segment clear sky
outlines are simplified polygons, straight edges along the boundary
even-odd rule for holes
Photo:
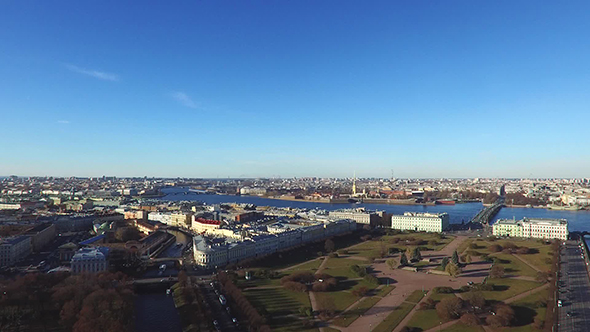
[[[590,177],[590,1],[420,1],[322,1],[314,0],[230,1],[212,0],[170,1],[17,1],[0,2],[0,175],[249,177],[270,176],[333,176],[390,177],[392,169],[398,177]]]

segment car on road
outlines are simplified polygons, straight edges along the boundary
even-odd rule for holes
[[[559,300],[557,301],[558,307],[562,307],[563,304],[561,300]]]

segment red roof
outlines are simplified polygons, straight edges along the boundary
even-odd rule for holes
[[[221,223],[221,221],[213,220],[209,220],[201,218],[197,218],[196,221],[200,223],[205,224],[220,225]]]

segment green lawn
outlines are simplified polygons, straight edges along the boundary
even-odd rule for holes
[[[322,303],[323,298],[331,298],[335,306],[335,310],[338,312],[342,312],[351,305],[359,299],[357,297],[346,291],[338,291],[336,292],[314,292],[314,294],[318,303]]]
[[[461,243],[457,248],[456,251],[457,249],[458,254],[462,254],[464,251],[468,249],[470,244],[473,243],[474,243],[474,241],[470,239],[467,239]],[[481,244],[479,243],[477,244],[481,246]]]
[[[393,330],[408,314],[414,307],[416,305],[405,302],[399,306],[393,309],[393,310],[379,325],[375,327],[372,331],[377,332],[389,332]]]
[[[493,300],[502,301],[535,288],[541,286],[542,284],[535,282],[522,280],[502,278],[503,279],[489,279],[487,283],[493,285],[500,289],[492,291],[482,291],[482,293],[487,300]]]
[[[308,294],[304,292],[294,292],[281,288],[274,288],[270,289],[252,289],[244,291],[244,294],[253,305],[257,308],[262,308],[272,315],[279,315],[298,314],[300,307],[311,307]]]
[[[395,286],[391,285],[387,286],[388,285],[384,286],[380,289],[378,291],[376,295],[376,296],[380,296],[383,297],[387,295],[394,289],[395,289]]]
[[[484,332],[485,330],[480,326],[473,327],[465,325],[461,323],[457,323],[447,328],[442,330],[442,332]]]
[[[440,250],[453,240],[454,236],[447,236],[443,239],[439,239],[437,234],[431,233],[417,232],[419,233],[406,233],[395,235],[388,235],[382,236],[380,240],[370,240],[355,246],[354,248],[349,249],[349,254],[366,258],[380,253],[382,245],[386,248],[396,248],[402,250],[404,250],[412,245],[406,243],[405,240],[411,237],[426,241],[427,243],[422,245],[430,250]],[[436,245],[432,245],[427,242],[432,240],[437,241]],[[400,242],[394,243],[391,241],[395,238],[399,238]]]
[[[340,330],[334,328],[328,327],[324,327],[324,329],[323,327],[324,331],[329,332],[340,332]]]
[[[416,290],[405,299],[405,302],[416,303],[423,299],[424,295],[424,293],[420,290]]]
[[[339,258],[330,258],[322,270],[322,273],[326,273],[335,277],[354,278],[358,278],[358,275],[353,272],[349,267],[353,265],[365,266],[363,262],[355,259]]]
[[[516,332],[521,332],[538,331],[533,326],[534,319],[538,316],[545,319],[546,307],[537,307],[537,301],[542,300],[546,300],[549,294],[547,289],[546,289],[530,295],[518,301],[511,303],[511,305],[515,312],[516,321],[515,326],[506,329],[507,331]]]
[[[536,248],[540,253],[533,254],[519,255],[530,264],[534,266],[543,271],[548,271],[551,269],[551,265],[545,260],[552,259],[552,255],[547,254],[552,252],[550,245],[545,245]]]
[[[279,332],[319,332],[319,328],[308,328],[306,329],[303,325],[303,321],[295,317],[285,316],[282,316],[271,319],[269,323],[270,328],[271,326],[272,331]]]
[[[291,269],[285,271],[282,273],[291,273],[294,271],[311,271],[309,272],[315,273],[323,261],[323,260],[319,259],[315,259],[307,262],[301,265],[295,267]]]
[[[435,309],[430,309],[426,310],[417,310],[410,320],[407,325],[409,327],[413,327],[420,328],[423,330],[427,330],[432,328],[438,326],[441,321],[437,314]],[[455,294],[450,294],[432,293],[429,297],[435,301],[439,301],[446,297],[455,297]]]
[[[537,276],[537,271],[533,269],[523,262],[517,258],[510,254],[496,254],[492,257],[495,257],[501,260],[500,265],[504,267],[506,275],[535,277]]]
[[[347,327],[361,315],[359,314],[363,314],[382,299],[378,297],[369,297],[363,299],[357,306],[344,313],[338,317],[333,320],[332,323],[338,326]]]

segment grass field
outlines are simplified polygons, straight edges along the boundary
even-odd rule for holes
[[[505,329],[506,331],[517,332],[539,331],[533,327],[534,319],[538,316],[544,319],[546,311],[546,307],[537,307],[537,301],[542,300],[546,300],[549,294],[547,289],[544,290],[537,292],[511,304],[511,305],[515,312],[516,321],[515,326]]]
[[[350,266],[355,265],[364,266],[363,262],[356,259],[338,258],[329,258],[326,264],[321,272],[331,275],[335,277],[352,278],[359,278],[350,268]]]
[[[389,332],[393,330],[407,315],[414,307],[416,305],[404,302],[400,306],[396,307],[379,325],[375,327],[372,331],[377,332]]]
[[[442,332],[484,332],[485,330],[480,326],[473,327],[465,325],[461,323],[457,323],[447,328],[442,330]]]
[[[412,247],[412,245],[406,243],[405,240],[409,238],[419,239],[427,242],[421,246],[427,247],[430,250],[440,250],[455,238],[451,236],[447,236],[443,239],[440,239],[437,234],[431,233],[402,233],[404,234],[382,236],[380,240],[370,240],[355,246],[354,248],[349,249],[349,254],[366,258],[379,254],[381,251],[382,245],[387,251],[387,248],[396,248],[404,251],[408,247]],[[396,238],[400,239],[400,241],[396,243],[391,242]],[[430,241],[436,241],[436,244],[431,244]]]
[[[326,332],[340,332],[340,330],[333,328],[329,327],[325,327],[322,329]]]
[[[417,303],[424,298],[424,294],[421,290],[417,290],[413,292],[405,299],[405,302],[413,303]]]
[[[542,284],[535,282],[522,280],[512,279],[502,278],[504,279],[489,279],[487,283],[493,285],[498,288],[498,290],[490,291],[482,291],[483,296],[488,300],[493,300],[502,301],[535,288],[541,286]]]
[[[493,257],[500,259],[500,265],[504,267],[506,275],[523,276],[533,277],[533,278],[537,276],[537,271],[533,269],[523,262],[517,258],[510,254],[495,254]]]
[[[319,328],[305,328],[303,324],[302,320],[294,317],[286,316],[280,316],[282,317],[277,317],[273,319],[269,322],[269,326],[271,327],[272,331],[279,332],[319,332]]]
[[[394,288],[395,290],[395,286],[390,285],[388,286],[384,286],[380,289],[378,291],[376,295],[376,296],[380,296],[383,297],[390,293]]]
[[[434,327],[438,326],[441,321],[437,314],[435,309],[429,309],[427,310],[420,310],[416,311],[407,325],[409,327],[421,328],[423,330],[427,330]],[[435,301],[439,301],[446,297],[455,297],[455,294],[450,294],[432,293],[429,297]]]
[[[357,306],[346,312],[341,315],[332,321],[332,323],[338,326],[347,327],[353,322],[362,314],[363,314],[382,299],[378,297],[369,297],[362,300]]]
[[[313,292],[319,305],[326,298],[331,298],[335,307],[336,312],[342,312],[356,301],[359,299],[350,293],[346,291],[340,291],[336,292]]]
[[[550,262],[552,258],[552,251],[550,245],[545,245],[536,248],[540,252],[535,254],[520,255],[520,257],[527,261],[530,264],[536,267],[542,271],[548,271],[552,268]]]
[[[270,289],[253,289],[244,291],[244,294],[248,299],[260,312],[260,308],[264,308],[268,313],[274,316],[279,315],[298,314],[300,307],[311,307],[308,294],[304,292],[294,292],[281,288],[274,288]]]
[[[314,259],[288,270],[282,272],[286,274],[289,273],[289,274],[295,271],[308,271],[314,273],[315,273],[321,264],[322,264],[323,260],[319,259]]]

